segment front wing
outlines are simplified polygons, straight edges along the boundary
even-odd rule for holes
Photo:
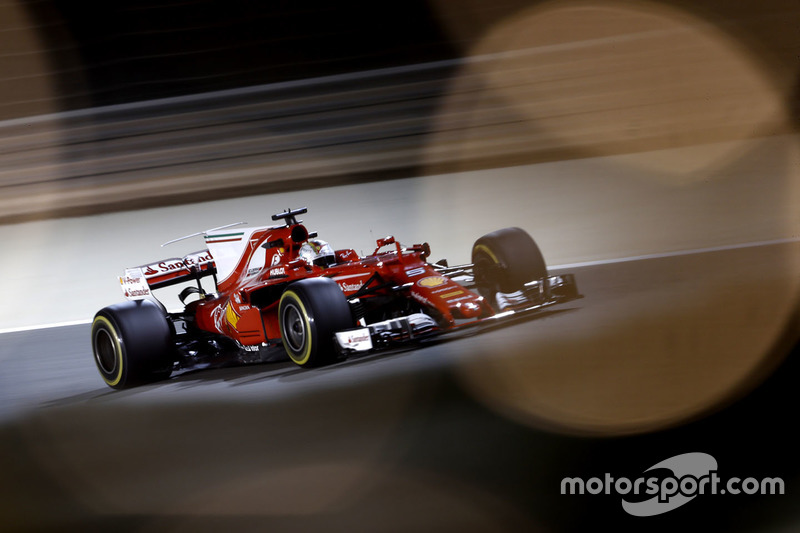
[[[450,328],[442,328],[429,316],[422,313],[416,313],[356,328],[351,328],[335,334],[337,347],[344,354],[373,351],[409,342],[425,340],[445,333],[483,327],[490,327],[506,321],[532,315],[546,308],[584,297],[578,291],[574,275],[564,274],[544,278],[527,283],[522,290],[510,294],[497,293],[494,305],[499,311],[490,316],[461,322]]]

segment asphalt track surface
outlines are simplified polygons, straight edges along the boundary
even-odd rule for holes
[[[416,349],[356,357],[332,367],[308,371],[280,363],[186,372],[161,383],[118,393],[104,386],[93,366],[87,325],[0,334],[0,530],[214,531],[219,530],[336,531],[582,531],[601,523],[618,528],[664,531],[706,523],[719,530],[791,531],[800,524],[795,490],[800,479],[794,411],[798,370],[797,262],[800,244],[792,243],[574,268],[584,298],[518,323]],[[665,515],[641,519],[624,514],[618,495],[560,495],[560,480],[566,476],[636,476],[667,457],[697,451],[710,454],[718,460],[720,476],[782,477],[786,486],[785,496],[703,496]]]

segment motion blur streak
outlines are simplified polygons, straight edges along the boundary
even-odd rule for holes
[[[708,24],[663,6],[632,7],[628,5],[558,3],[526,10],[491,29],[466,58],[257,87],[53,115],[33,123],[17,120],[0,124],[4,148],[0,154],[0,222],[196,201],[214,197],[265,193],[413,174],[425,174],[570,158],[703,145],[681,160],[631,156],[627,162],[645,174],[677,184],[698,181],[702,173],[738,156],[742,149],[731,142],[788,131],[784,86],[777,86],[743,46]]]

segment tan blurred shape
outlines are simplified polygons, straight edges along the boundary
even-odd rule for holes
[[[477,351],[485,356],[464,361],[459,370],[463,383],[479,400],[500,413],[519,422],[565,433],[608,436],[646,433],[680,425],[713,412],[749,392],[772,372],[788,351],[786,330],[798,325],[787,323],[798,303],[798,244],[759,251],[746,250],[660,261],[660,270],[650,266],[647,279],[638,278],[638,263],[611,264],[595,270],[591,278],[586,271],[578,271],[578,281],[583,280],[587,300],[570,313],[581,316],[579,321],[545,317],[530,326],[536,329],[526,338],[505,337],[501,331],[479,338]]]
[[[765,148],[791,130],[780,86],[744,45],[710,23],[662,4],[639,2],[550,2],[518,11],[492,25],[470,50],[469,59],[444,99],[429,150],[429,168],[444,156],[467,167],[470,160],[488,158],[503,166],[548,159],[586,158],[582,174],[550,177],[532,172],[527,176],[528,194],[506,179],[482,184],[507,199],[508,210],[542,213],[531,233],[548,236],[547,248],[558,250],[559,235],[573,245],[581,239],[589,250],[598,245],[611,252],[660,246],[664,251],[701,241],[709,247],[760,240],[797,238],[798,153],[795,135],[774,158],[765,158]],[[785,329],[796,305],[800,272],[797,245],[771,251],[767,262],[762,249],[719,255],[702,254],[679,262],[666,261],[651,279],[637,280],[636,263],[601,267],[592,279],[578,271],[578,285],[587,291],[587,300],[571,312],[582,314],[577,330],[556,316],[532,323],[533,338],[509,338],[498,332],[476,340],[483,357],[466,360],[460,369],[463,382],[485,405],[517,421],[569,433],[615,435],[653,431],[680,424],[715,409],[755,386],[776,363]],[[452,30],[471,34],[479,23],[462,18],[466,24]],[[548,178],[562,185],[575,182],[570,192],[548,186]],[[602,178],[618,174],[626,178],[610,182]]]
[[[646,170],[658,170],[660,179],[665,172],[673,184],[698,180],[698,171],[722,163],[739,154],[736,145],[712,143],[739,140],[789,131],[781,92],[747,47],[711,24],[660,3],[554,1],[518,11],[492,26],[468,52],[472,58],[455,80],[441,110],[428,158],[434,164],[447,151],[456,161],[492,157],[502,164],[515,164],[518,160],[571,158],[646,151],[705,144],[688,159],[631,158],[627,161]],[[437,4],[454,33],[474,33],[477,22],[461,12],[447,11],[448,2]]]

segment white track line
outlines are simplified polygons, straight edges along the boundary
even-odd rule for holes
[[[84,320],[79,320],[57,323],[37,325],[17,327],[15,328],[0,329],[0,334],[22,332],[39,330],[78,325],[87,325],[91,323],[92,319],[82,319]]]
[[[800,242],[800,237],[746,243],[713,247],[708,248],[684,250],[669,252],[643,255],[619,258],[548,266],[548,269],[556,270],[577,268],[644,260],[708,253],[765,246],[796,243]]]
[[[799,243],[800,237],[747,243],[714,247],[635,256],[628,257],[548,266],[552,270],[557,270],[578,268],[652,259],[673,257],[715,252],[764,246]],[[93,319],[82,319],[73,321],[49,324],[26,326],[4,329],[0,329],[0,334],[32,331],[78,325],[89,325]]]

